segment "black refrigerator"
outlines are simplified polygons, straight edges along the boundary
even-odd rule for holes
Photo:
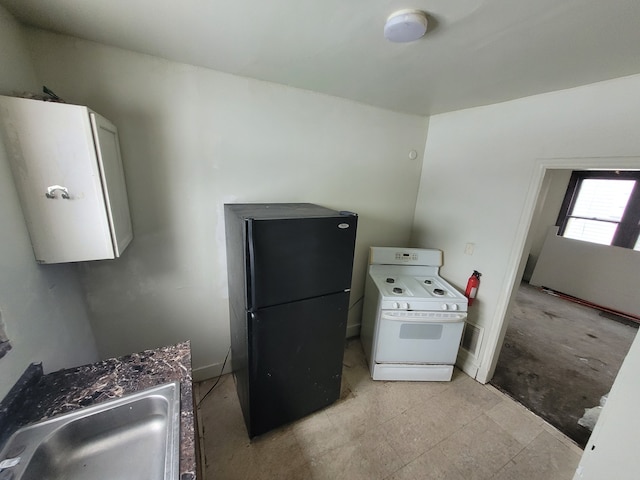
[[[342,212],[307,203],[262,204],[225,204],[225,217],[231,337],[232,363],[238,396],[250,438],[297,419],[331,404],[339,398],[357,221],[357,215],[351,212]]]

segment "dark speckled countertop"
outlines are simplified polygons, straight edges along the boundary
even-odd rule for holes
[[[41,365],[31,365],[19,381],[0,404],[0,446],[19,427],[78,409],[169,382],[180,381],[181,403],[180,480],[192,480],[196,479],[195,433],[191,370],[191,357],[189,341],[174,345],[145,351],[43,375]]]

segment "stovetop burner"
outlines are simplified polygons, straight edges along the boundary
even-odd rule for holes
[[[460,294],[444,280],[436,275],[424,275],[404,274],[394,275],[387,271],[381,272],[379,276],[374,273],[374,278],[376,278],[381,292],[385,295],[393,299],[402,298],[424,301],[460,300],[464,301]],[[437,304],[439,309],[440,303]]]
[[[395,250],[382,247],[373,247],[367,282],[368,289],[370,279],[378,293],[379,307],[384,310],[401,310],[419,312],[443,312],[463,314],[467,311],[467,300],[458,290],[439,275],[439,269],[442,264],[441,251],[415,249],[417,258],[399,258]]]

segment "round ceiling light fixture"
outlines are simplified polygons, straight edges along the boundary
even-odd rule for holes
[[[428,21],[425,12],[419,10],[403,9],[395,12],[387,18],[384,28],[384,35],[386,39],[392,42],[403,43],[414,41],[424,36],[427,30]]]

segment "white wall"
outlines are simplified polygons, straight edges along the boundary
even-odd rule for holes
[[[445,252],[443,275],[462,289],[474,268],[483,274],[477,301],[470,310],[470,320],[486,329],[478,365],[469,365],[469,371],[478,366],[478,379],[485,382],[491,377],[506,326],[503,321],[514,287],[524,267],[521,259],[531,212],[539,186],[539,174],[543,170],[539,159],[569,158],[559,163],[563,169],[580,168],[585,164],[598,165],[598,157],[609,157],[602,165],[610,168],[616,165],[616,157],[637,156],[640,152],[640,136],[636,133],[640,119],[640,102],[634,101],[640,89],[640,76],[632,76],[573,89],[545,94],[494,105],[444,114],[431,117],[414,223],[413,245],[440,248]],[[467,242],[476,244],[473,256],[463,254]],[[634,161],[635,168],[640,168],[640,161]]]
[[[542,286],[624,313],[640,316],[640,298],[638,294],[638,285],[640,278],[640,252],[625,248],[597,244],[558,236],[558,227],[550,227],[545,242],[531,279],[530,284],[538,286]]]
[[[31,362],[43,362],[46,371],[69,367],[97,360],[97,353],[76,271],[70,266],[38,266],[35,261],[24,219],[13,182],[4,146],[0,136],[0,312],[13,348],[6,356],[0,359],[0,399],[6,394]],[[22,29],[7,11],[0,6],[0,94],[8,95],[24,91],[37,91],[41,88],[34,71]]]
[[[571,170],[548,170],[546,174],[544,192],[541,192],[540,204],[540,213],[531,227],[528,238],[530,246],[526,265],[522,280],[529,281],[534,269],[545,241],[548,229],[556,224],[557,219],[568,185],[572,172]]]
[[[638,415],[638,398],[640,398],[640,382],[638,382],[638,372],[640,368],[640,335],[637,335],[620,369],[609,394],[607,401],[599,417],[592,434],[586,446],[573,480],[600,480],[605,479],[628,480],[636,480],[638,476],[638,466],[637,435],[640,430],[640,415]]]
[[[555,225],[562,205],[571,176],[572,170],[547,170],[548,184],[543,200],[542,211],[535,224],[531,226],[530,237],[531,243],[530,254],[537,259],[543,247],[547,234],[549,228]]]
[[[369,245],[406,245],[409,239],[429,119],[391,112],[332,97],[208,70],[35,30],[28,31],[37,71],[45,84],[70,101],[86,104],[114,122],[119,130],[134,230],[134,241],[119,260],[84,264],[81,271],[101,356],[116,355],[191,338],[196,378],[217,374],[229,346],[227,291],[223,212],[224,202],[305,201],[360,214],[349,329],[357,333]],[[409,160],[409,151],[417,150],[419,160]]]

